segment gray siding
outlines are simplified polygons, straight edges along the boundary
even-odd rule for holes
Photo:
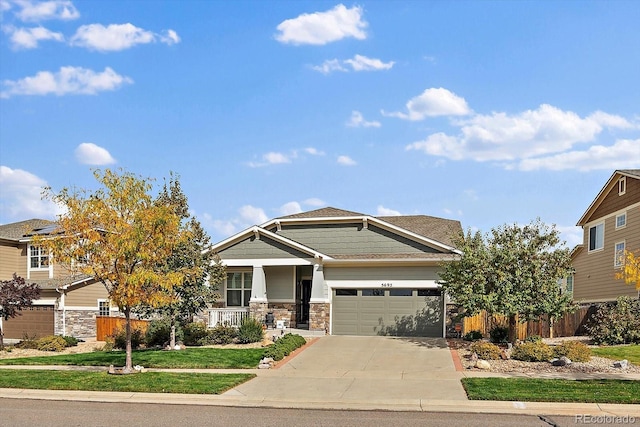
[[[422,266],[418,267],[342,267],[344,268],[328,267],[324,267],[324,274],[325,280],[420,280],[439,280],[438,272],[441,268],[437,267]]]
[[[284,300],[291,301],[295,299],[294,276],[294,268],[290,266],[281,266],[277,267],[264,267],[266,282],[267,296],[268,300]]]
[[[268,258],[310,258],[311,256],[295,249],[263,236],[257,240],[254,235],[218,253],[222,259],[245,259]]]
[[[375,254],[388,254],[437,253],[438,251],[428,246],[420,244],[372,225],[365,229],[360,222],[352,224],[339,224],[284,226],[278,233],[299,243],[313,248],[322,253],[330,255]]]

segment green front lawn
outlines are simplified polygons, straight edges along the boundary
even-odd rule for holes
[[[170,369],[174,368],[197,369],[238,369],[257,368],[258,364],[264,353],[264,349],[260,348],[244,349],[194,348],[189,348],[181,351],[148,350],[137,350],[133,352],[132,361],[134,365],[139,365],[149,368],[163,368]],[[66,365],[89,366],[125,366],[125,351],[112,351],[108,352],[94,351],[96,352],[24,358],[4,359],[0,360],[0,364],[5,365]]]
[[[597,403],[640,404],[640,381],[624,380],[571,380],[549,379],[499,378],[462,378],[462,383],[470,400],[523,401],[556,402]]]
[[[163,393],[208,394],[220,394],[255,377],[255,374],[214,374],[147,372],[125,375],[111,375],[106,372],[27,370],[2,369],[0,373],[0,388],[100,391]]]
[[[616,360],[621,360],[625,359],[632,363],[636,365],[640,365],[640,345],[627,345],[625,346],[605,346],[592,349],[592,353],[597,356],[604,357]]]

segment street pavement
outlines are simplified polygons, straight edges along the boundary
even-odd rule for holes
[[[377,337],[327,336],[314,340],[292,358],[272,370],[170,370],[174,372],[248,372],[255,373],[257,377],[218,396],[174,394],[0,389],[0,398],[15,398],[142,403],[159,403],[254,407],[412,411],[555,415],[631,416],[640,421],[640,405],[483,401],[469,401],[459,380],[466,376],[508,376],[503,374],[458,370],[445,339]],[[0,366],[2,368],[47,369],[75,369],[79,367]],[[640,380],[640,375],[627,375],[627,379]]]

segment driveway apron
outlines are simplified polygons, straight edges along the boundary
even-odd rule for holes
[[[399,402],[430,400],[466,400],[466,395],[460,383],[460,374],[456,373],[449,350],[444,339],[424,338],[328,336],[321,338],[283,366],[266,372],[226,393],[230,396],[245,396],[251,400],[333,402]]]

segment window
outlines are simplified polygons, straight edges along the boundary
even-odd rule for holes
[[[411,289],[399,289],[395,288],[397,289],[390,289],[390,296],[412,296],[413,294],[413,290]]]
[[[574,277],[575,276],[571,275],[562,280],[561,278],[559,281],[559,285],[561,289],[562,292],[571,293],[573,292],[573,285]]]
[[[620,195],[624,195],[626,192],[626,177],[621,177],[618,181],[618,194]]]
[[[615,228],[621,228],[626,226],[626,212],[616,216],[616,224]]]
[[[250,272],[227,273],[226,290],[226,305],[229,306],[245,307],[249,306],[249,302],[251,297],[252,273]]]
[[[101,316],[109,316],[110,314],[110,304],[108,300],[98,300],[98,315]]]
[[[385,290],[383,289],[362,289],[362,296],[384,296]]]
[[[49,266],[49,256],[44,253],[44,249],[38,246],[30,246],[30,269],[47,269]]]
[[[419,297],[436,296],[441,296],[441,291],[438,289],[418,289],[417,293]]]
[[[604,223],[601,223],[589,228],[589,251],[601,250],[604,246]]]
[[[624,264],[625,260],[625,242],[619,242],[615,244],[614,261],[614,266],[616,267],[620,267]]]
[[[357,296],[357,289],[336,289],[336,296]]]

